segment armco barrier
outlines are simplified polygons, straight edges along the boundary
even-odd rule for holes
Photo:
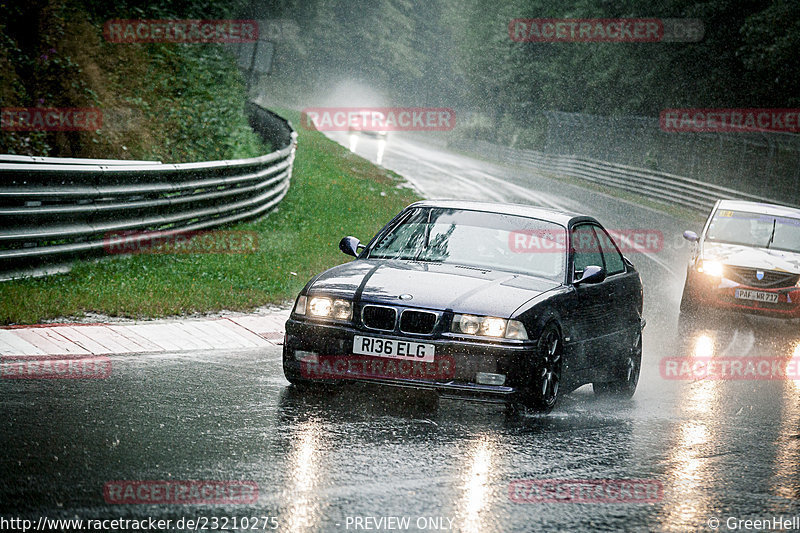
[[[194,163],[168,164],[149,161],[70,159],[0,155],[0,271],[9,272],[35,267],[46,261],[60,261],[101,251],[108,233],[133,230],[139,232],[155,231],[177,233],[213,227],[258,216],[275,207],[287,193],[291,178],[297,135],[288,121],[255,104],[247,104],[251,126],[277,149],[269,154],[254,158]]]
[[[717,199],[737,199],[754,201],[786,203],[778,199],[771,199],[672,174],[607,162],[594,159],[571,156],[549,154],[532,150],[516,149],[476,140],[462,140],[448,143],[450,147],[484,155],[509,164],[586,180],[601,185],[619,188],[656,200],[706,212],[710,210]]]

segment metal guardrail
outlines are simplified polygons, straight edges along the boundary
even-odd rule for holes
[[[291,178],[297,135],[289,122],[268,110],[251,103],[248,107],[250,122],[254,129],[277,149],[272,153],[255,158],[194,163],[166,164],[156,161],[139,161],[45,158],[0,155],[0,271],[33,268],[47,261],[61,261],[103,250],[109,234],[120,232],[158,232],[169,234],[205,229],[259,216],[276,206],[287,193]],[[140,235],[141,241],[151,237]]]
[[[546,153],[588,158],[641,168],[652,169],[724,187],[735,188],[756,195],[780,199],[784,202],[800,204],[800,135],[794,133],[753,131],[709,132],[673,132],[662,130],[659,118],[638,116],[604,116],[558,111],[544,111],[537,125],[541,136],[536,140],[545,143],[535,149]]]
[[[645,169],[588,158],[549,154],[532,150],[516,149],[477,140],[461,140],[448,143],[448,146],[485,155],[505,163],[586,180],[601,185],[614,187],[638,194],[648,198],[706,212],[710,211],[717,199],[738,199],[752,201],[786,203],[779,201],[668,173]]]

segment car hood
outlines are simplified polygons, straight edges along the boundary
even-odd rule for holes
[[[707,260],[716,260],[728,265],[735,266],[800,274],[800,253],[730,244],[710,242],[704,244],[702,259]]]
[[[446,264],[387,260],[358,260],[327,270],[312,282],[309,292],[324,293],[352,298],[358,294],[361,300],[365,301],[440,310],[451,309],[456,312],[483,315],[510,317],[515,310],[536,296],[560,286],[557,282],[527,275]]]

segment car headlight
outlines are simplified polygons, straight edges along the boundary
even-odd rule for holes
[[[800,288],[800,281],[799,279],[796,285],[796,287]]]
[[[723,273],[723,264],[717,261],[703,260],[698,267],[698,272],[704,273],[710,276],[715,277],[722,277]]]
[[[507,320],[491,317],[487,317],[482,321],[480,330],[478,334],[493,337],[503,337],[507,326]]]
[[[516,320],[508,320],[496,317],[486,317],[464,314],[456,314],[453,319],[451,331],[455,333],[501,338],[524,340],[528,339],[527,333],[523,324]]]
[[[320,318],[329,318],[337,320],[350,320],[352,316],[352,302],[347,300],[316,296],[309,299],[307,308],[308,314],[313,317]],[[300,302],[298,300],[298,308]]]

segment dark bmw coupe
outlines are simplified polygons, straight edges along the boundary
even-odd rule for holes
[[[641,280],[632,263],[623,256],[607,232],[594,218],[529,206],[450,201],[422,201],[406,207],[365,246],[352,236],[342,239],[339,249],[357,259],[327,270],[310,280],[298,297],[286,326],[283,360],[284,375],[292,383],[301,387],[352,380],[439,391],[440,396],[455,396],[487,401],[504,401],[546,412],[552,409],[559,396],[591,382],[596,393],[631,397],[637,386],[642,357],[643,295]]]

